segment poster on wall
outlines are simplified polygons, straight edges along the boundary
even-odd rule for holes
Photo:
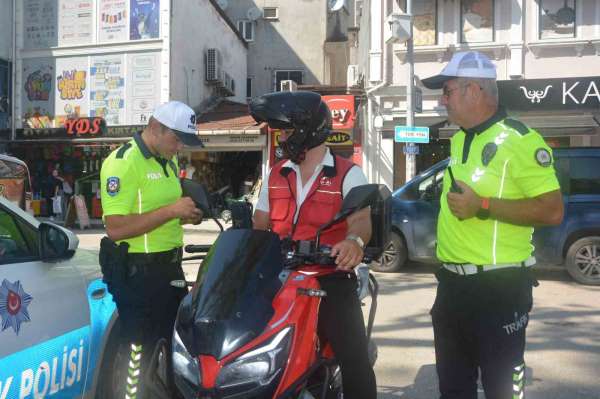
[[[89,72],[88,57],[78,57],[76,58],[60,58],[56,59],[56,80],[55,103],[55,127],[64,126],[64,119],[76,119],[88,115],[89,93]]]
[[[57,0],[23,0],[23,25],[24,49],[45,48],[52,47],[57,45]]]
[[[93,10],[94,0],[59,0],[59,7],[58,41],[59,45],[86,44],[93,42]]]
[[[129,20],[128,15],[128,0],[98,0],[98,12],[97,16],[98,24],[98,42],[108,42],[127,41],[129,37],[128,30],[128,24]]]
[[[54,64],[54,60],[50,58],[42,58],[38,59],[23,59],[23,75],[22,117],[23,127],[36,128],[46,128],[53,127],[54,111],[55,71]]]
[[[160,53],[148,53],[146,54],[138,54],[128,55],[128,61],[127,68],[128,72],[127,83],[127,106],[128,124],[135,125],[141,124],[145,126],[154,109],[160,100]]]
[[[131,0],[130,5],[130,39],[132,40],[149,39],[158,38],[160,25],[159,26],[160,14],[160,0]]]
[[[90,117],[103,117],[106,121],[107,125],[115,125],[124,124],[124,115],[125,111],[124,102],[124,55],[108,55],[104,56],[91,57],[90,62]]]

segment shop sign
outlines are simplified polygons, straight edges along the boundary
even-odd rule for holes
[[[600,108],[600,77],[584,77],[580,78],[550,79],[537,79],[506,81],[498,81],[500,103],[510,110],[536,110],[543,111],[547,110],[594,109]]]
[[[93,136],[100,135],[106,128],[106,124],[103,118],[79,118],[77,119],[68,119],[64,121],[64,126],[68,136]]]
[[[322,97],[331,111],[333,128],[336,129],[353,129],[355,118],[354,95],[341,95],[337,96],[331,95],[333,96],[324,96]]]
[[[214,147],[262,147],[266,146],[266,135],[252,135],[248,134],[226,135],[204,135],[200,134],[199,136],[201,141],[207,148]]]
[[[352,145],[352,142],[351,137],[349,134],[342,132],[337,132],[333,131],[335,132],[331,132],[326,141],[328,143],[326,144],[343,145]]]
[[[116,126],[107,127],[103,118],[81,118],[77,119],[66,119],[63,127],[59,128],[32,129],[28,128],[16,130],[16,138],[20,140],[43,139],[63,139],[88,138],[102,137],[109,138],[123,138],[132,137],[135,133],[143,131],[145,125],[138,125]]]
[[[336,131],[332,131],[325,142],[329,145],[352,145],[353,143],[351,135],[348,133]],[[281,134],[281,130],[271,130],[274,134],[274,144],[276,147],[279,146],[279,138]]]

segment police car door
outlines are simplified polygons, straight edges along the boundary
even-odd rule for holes
[[[37,227],[14,210],[4,200],[0,203],[0,399],[11,398],[77,397],[81,395],[86,382],[87,360],[89,336],[89,308],[83,279],[75,269],[72,261],[42,262],[39,257]]]

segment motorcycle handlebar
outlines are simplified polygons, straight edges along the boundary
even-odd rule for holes
[[[185,252],[190,253],[206,253],[210,250],[211,246],[212,245],[186,245],[184,248]]]

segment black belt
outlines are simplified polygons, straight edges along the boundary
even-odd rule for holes
[[[128,253],[128,261],[132,263],[143,264],[161,264],[180,263],[182,258],[182,248],[178,247],[168,251],[149,253]]]

